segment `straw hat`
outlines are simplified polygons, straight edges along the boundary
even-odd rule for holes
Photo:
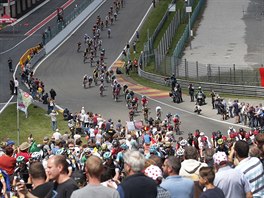
[[[26,142],[23,142],[19,147],[20,150],[23,151],[29,148],[30,146],[30,144]]]

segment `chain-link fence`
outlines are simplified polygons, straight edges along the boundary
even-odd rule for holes
[[[173,72],[177,78],[193,81],[206,82],[224,84],[246,85],[255,86],[260,86],[260,75],[258,69],[250,66],[242,65],[234,65],[236,64],[225,65],[205,64],[197,62],[190,62],[185,59],[178,59],[174,56],[166,56],[163,61],[156,69],[156,73],[166,76],[170,76]],[[146,61],[149,60],[155,60],[157,59],[154,54],[142,59]],[[142,62],[145,64],[146,66],[146,62]]]
[[[82,3],[75,7],[74,10],[73,10],[62,17],[59,17],[58,15],[58,21],[57,19],[56,25],[49,27],[43,32],[42,37],[42,42],[44,45],[50,41],[53,38],[60,32],[72,21],[85,9],[95,0],[84,0],[86,1],[82,1]]]

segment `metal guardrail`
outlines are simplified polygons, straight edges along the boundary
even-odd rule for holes
[[[63,20],[57,21],[57,24],[51,27],[49,27],[43,32],[42,37],[42,44],[44,45],[48,43],[51,40],[59,33],[69,24],[78,16],[82,13],[82,11],[86,9],[94,0],[86,0],[84,1],[76,7],[63,18]]]
[[[222,94],[240,95],[258,97],[263,97],[264,99],[264,87],[250,86],[235,85],[229,84],[223,84],[211,83],[203,82],[191,81],[179,79],[177,79],[178,83],[180,84],[182,88],[187,88],[190,83],[191,83],[195,86],[193,87],[197,87],[201,86],[202,87],[204,91],[209,91],[213,90],[221,95]],[[159,75],[143,71],[141,68],[138,68],[138,74],[139,76],[161,85],[168,85],[165,80],[168,77]]]

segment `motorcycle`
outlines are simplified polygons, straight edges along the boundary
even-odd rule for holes
[[[204,105],[205,104],[205,100],[206,96],[201,92],[198,92],[196,95],[196,103],[200,106]]]
[[[174,103],[180,103],[181,101],[181,99],[180,94],[178,90],[176,90],[174,91],[169,93],[169,95],[173,100]]]

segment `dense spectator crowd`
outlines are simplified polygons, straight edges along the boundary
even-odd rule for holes
[[[236,123],[243,123],[253,128],[249,132],[242,128],[237,131],[231,126],[226,132],[214,131],[210,137],[198,129],[185,139],[176,133],[180,123],[175,121],[176,116],[171,115],[164,118],[157,112],[157,118],[152,120],[144,116],[145,120],[132,131],[119,120],[115,123],[111,119],[105,119],[98,113],[88,112],[83,108],[78,112],[72,113],[67,109],[63,111],[63,116],[68,125],[69,130],[62,134],[57,127],[57,116],[61,116],[55,110],[55,102],[56,92],[52,89],[46,94],[44,83],[32,75],[30,63],[25,66],[22,76],[22,81],[27,84],[34,99],[39,100],[48,106],[47,112],[50,116],[53,133],[51,136],[44,136],[42,142],[36,142],[31,134],[27,141],[16,147],[14,141],[8,140],[2,143],[0,154],[0,176],[1,196],[6,197],[51,197],[64,198],[91,197],[95,198],[107,197],[116,198],[131,197],[150,198],[154,197],[165,198],[174,197],[187,198],[198,197],[203,198],[207,197],[222,198],[264,197],[264,133],[255,127],[263,127],[262,105],[255,107],[236,101],[226,103],[224,99],[212,94],[212,105],[223,118],[235,117]],[[98,27],[106,27],[114,21],[114,12],[110,9],[108,18],[98,20],[98,24],[93,31],[95,38],[99,32]],[[127,107],[132,106],[130,112],[137,111],[138,104],[133,102],[134,95],[127,91],[126,95]],[[94,57],[89,48],[89,54],[84,54],[84,62],[89,56],[91,65]],[[141,102],[143,111],[149,109]],[[117,1],[122,7],[124,1]],[[111,8],[116,8],[118,4]]]
[[[262,130],[264,126],[264,111],[262,103],[258,104],[260,105],[255,105],[255,106],[249,103],[241,102],[238,101],[240,100],[233,100],[233,102],[230,98],[227,102],[225,98],[221,97],[213,91],[210,94],[212,98],[212,107],[217,110],[217,114],[221,115],[223,120],[225,120],[231,118],[235,118],[235,122],[236,124],[241,123],[252,128],[256,127],[260,127]]]
[[[50,137],[46,135],[40,145],[30,135],[27,141],[16,147],[14,141],[8,140],[2,144],[0,161],[2,194],[7,198],[11,194],[22,197],[151,197],[253,197],[264,197],[264,175],[263,168],[264,140],[264,133],[256,129],[247,132],[242,128],[236,132],[234,128],[230,127],[227,132],[213,132],[211,137],[206,136],[204,132],[197,131],[188,134],[188,138],[179,137],[175,142],[171,138],[171,133],[168,121],[158,120],[131,131],[119,120],[115,123],[110,119],[103,119],[98,113],[87,112],[83,107],[77,115],[68,114],[68,121],[69,131],[62,134],[57,128]]]

